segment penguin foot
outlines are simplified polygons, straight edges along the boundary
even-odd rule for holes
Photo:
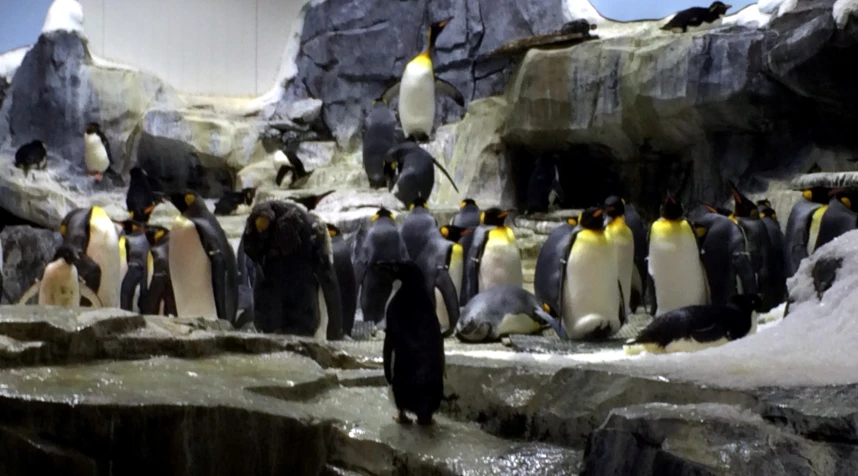
[[[103,173],[99,173],[101,172],[97,173],[91,174],[90,175],[95,178],[96,181],[101,181],[103,178]]]
[[[398,415],[393,416],[393,420],[400,424],[407,425],[412,423],[412,420],[406,415],[404,411],[400,411]]]

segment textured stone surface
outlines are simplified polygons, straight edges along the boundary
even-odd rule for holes
[[[3,291],[2,302],[6,304],[15,304],[36,278],[40,278],[45,266],[53,257],[62,242],[62,236],[57,232],[35,228],[28,226],[12,226],[4,228],[0,235],[3,252]]]

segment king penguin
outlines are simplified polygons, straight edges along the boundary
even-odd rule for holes
[[[88,287],[78,273],[76,263],[89,258],[79,256],[77,249],[73,245],[63,244],[57,251],[52,261],[48,263],[43,272],[42,278],[35,283],[23,294],[18,303],[20,305],[25,305],[34,294],[38,291],[38,304],[42,306],[58,306],[70,308],[80,306],[81,297],[86,299],[95,307],[101,307],[102,303],[93,290]]]
[[[382,97],[389,104],[394,97],[399,96],[399,113],[402,129],[407,138],[423,141],[428,140],[433,130],[435,113],[436,92],[449,96],[460,106],[464,107],[464,97],[453,85],[436,77],[434,71],[431,57],[438,36],[452,19],[435,22],[430,27],[428,33],[428,47],[406,65],[401,80],[387,90]]]
[[[491,288],[475,296],[462,311],[462,317],[456,328],[456,337],[463,342],[495,342],[510,334],[535,334],[547,326],[551,326],[561,339],[566,337],[559,322],[533,294],[518,286],[502,285]]]
[[[634,311],[630,305],[630,298],[632,290],[632,281],[633,275],[636,271],[635,264],[635,245],[633,232],[625,220],[625,202],[619,196],[612,196],[605,200],[604,207],[606,218],[605,233],[614,249],[616,257],[618,277],[621,284],[624,301],[624,307],[627,314]]]
[[[767,228],[761,219],[757,205],[749,198],[740,192],[734,183],[728,182],[730,188],[734,198],[734,208],[733,213],[737,222],[744,232],[747,240],[747,248],[757,279],[757,285],[762,301],[762,311],[766,312],[783,302],[785,296],[780,293],[786,283],[776,283],[772,274],[774,267],[772,262],[776,259],[782,261],[782,255],[775,256],[772,252]]]
[[[410,257],[419,257],[427,243],[434,238],[440,237],[437,223],[435,219],[429,211],[426,201],[422,196],[419,195],[409,206],[410,211],[403,222],[400,228],[400,233]]]
[[[384,164],[384,173],[388,181],[388,187],[392,194],[398,198],[404,206],[409,206],[419,197],[428,200],[435,184],[433,164],[438,167],[450,182],[458,194],[458,189],[452,178],[445,168],[428,152],[413,142],[406,142],[396,146],[389,150]]]
[[[683,216],[684,211],[682,205],[669,193],[662,207],[661,217],[652,224],[650,233],[649,254],[649,273],[652,278],[656,300],[656,309],[655,316],[686,306],[708,304],[709,298],[705,272],[702,265],[697,237],[691,225]]]
[[[800,261],[811,254],[818,237],[820,224],[823,216],[828,207],[830,189],[823,187],[814,187],[802,191],[802,196],[793,207],[788,218],[786,230],[784,237],[785,268],[785,276],[792,277],[798,269]]]
[[[127,264],[127,270],[122,279],[120,298],[120,307],[126,311],[140,311],[140,305],[145,299],[153,274],[153,258],[143,224],[132,220],[126,220],[122,222],[124,233],[122,244]]]
[[[744,230],[730,218],[719,212],[717,208],[707,204],[702,204],[706,212],[693,220],[692,224],[700,244],[701,258],[707,277],[711,304],[724,305],[734,295],[745,293],[757,293],[756,275],[751,262]]]
[[[534,289],[536,298],[548,307],[548,312],[559,313],[563,278],[565,274],[564,265],[568,257],[569,249],[573,232],[578,223],[577,217],[568,217],[566,222],[554,228],[549,234],[547,239],[540,248],[537,258],[534,276]]]
[[[835,189],[830,192],[831,198],[827,208],[820,221],[818,235],[814,245],[813,251],[815,251],[843,234],[858,228],[858,214],[854,211],[853,207],[858,207],[858,197],[853,193],[848,192],[842,189]]]
[[[427,233],[429,237],[420,253],[415,260],[423,273],[427,288],[436,310],[443,334],[446,337],[452,333],[459,318],[460,310],[458,305],[463,273],[463,256],[462,247],[458,242],[459,238],[471,231],[448,225]]]
[[[86,125],[84,137],[84,150],[85,162],[87,169],[89,175],[93,176],[99,182],[112,163],[109,141],[101,129],[98,123],[93,122]]]
[[[646,288],[648,272],[647,269],[647,262],[649,249],[647,238],[647,231],[639,214],[633,204],[629,203],[624,203],[625,212],[624,216],[624,220],[632,232],[634,238],[635,270],[632,277],[631,287],[632,291],[629,297],[629,303],[630,307],[634,312],[640,305],[644,304],[644,296],[646,296]]]
[[[605,232],[603,209],[598,207],[589,207],[579,217],[578,222],[569,239],[568,250],[565,261],[554,265],[564,268],[560,294],[560,313],[566,335],[573,339],[584,340],[605,339],[616,333],[625,324],[627,316],[622,291],[622,285],[618,275],[616,248]]]
[[[169,264],[169,230],[161,226],[146,225],[145,234],[150,246],[150,251],[152,258],[152,275],[146,295],[140,302],[140,312],[147,315],[178,316],[170,273]]]
[[[347,335],[351,335],[355,317],[357,298],[357,286],[355,280],[353,263],[352,262],[352,242],[344,238],[340,229],[332,224],[328,223],[327,227],[331,240],[331,244],[343,313],[343,333]]]
[[[459,210],[452,220],[451,225],[466,229],[476,229],[480,224],[481,211],[475,200],[468,198],[461,201]],[[473,233],[469,233],[460,240],[464,254],[467,256],[474,237]]]
[[[523,286],[523,276],[521,254],[516,242],[513,230],[505,225],[505,220],[511,211],[491,208],[481,213],[481,226],[475,230],[473,242],[466,257],[464,278],[462,292],[460,298],[460,306],[465,306],[472,297],[479,293],[496,285],[505,284]]]
[[[65,242],[91,259],[76,263],[78,274],[84,279],[88,286],[96,292],[103,306],[118,308],[120,304],[121,267],[120,263],[121,257],[118,232],[115,224],[100,206],[72,210],[63,220],[60,226],[60,232]]]
[[[237,310],[238,288],[236,261],[234,252],[223,230],[213,214],[208,209],[204,201],[193,191],[171,194],[171,201],[181,213],[174,219],[170,233],[169,248],[169,266],[176,304],[179,317],[204,317],[210,319],[220,319],[234,323]]]

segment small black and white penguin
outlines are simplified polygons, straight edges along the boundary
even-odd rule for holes
[[[554,265],[563,268],[560,295],[560,314],[566,335],[570,338],[578,340],[595,340],[608,338],[620,330],[627,320],[627,315],[622,292],[622,285],[619,278],[615,245],[611,241],[605,231],[603,211],[602,207],[590,207],[582,212],[569,239],[568,250],[564,260]]]
[[[134,166],[130,172],[130,182],[128,191],[126,195],[126,207],[132,220],[143,223],[148,223],[150,217],[156,206],[155,197],[151,189],[148,175],[142,168]]]
[[[84,136],[84,154],[86,167],[89,175],[94,177],[98,181],[102,180],[104,174],[108,169],[112,163],[112,159],[109,142],[98,123],[92,122],[86,125]]]
[[[214,214],[218,216],[224,216],[233,214],[241,205],[252,206],[256,192],[256,188],[247,188],[237,191],[225,190],[220,199],[216,202]]]
[[[367,116],[364,123],[362,154],[363,165],[369,181],[370,187],[374,189],[383,188],[388,184],[384,173],[384,161],[388,151],[397,143],[396,124],[396,118],[394,114],[389,108],[383,97],[373,101],[372,109]]]
[[[537,257],[534,278],[534,287],[535,297],[541,302],[548,306],[548,311],[556,314],[560,312],[560,307],[562,284],[565,273],[565,268],[557,263],[564,263],[567,259],[572,235],[578,223],[578,217],[568,217],[566,222],[556,227],[549,233],[548,237],[541,247]]]
[[[751,263],[745,231],[729,217],[720,212],[717,208],[707,204],[702,204],[706,212],[693,220],[692,224],[700,244],[702,262],[706,272],[711,304],[725,305],[733,295],[757,292],[756,274]]]
[[[813,250],[815,251],[843,234],[858,228],[858,215],[855,211],[858,206],[858,194],[841,189],[834,189],[829,192],[830,198],[829,204],[820,221],[818,235]]]
[[[677,32],[687,32],[690,27],[699,27],[704,23],[709,24],[714,27],[720,24],[721,19],[732,6],[719,1],[715,1],[708,8],[702,7],[693,7],[676,13],[671,20],[661,27],[662,30]]]
[[[630,304],[633,278],[637,271],[635,264],[635,247],[634,234],[625,221],[625,201],[617,196],[611,196],[606,199],[604,204],[605,226],[605,232],[608,239],[615,251],[617,266],[618,278],[621,284],[626,313],[629,314],[635,311]]]
[[[389,88],[381,97],[389,104],[395,97],[399,96],[399,113],[402,129],[407,138],[422,141],[428,140],[433,130],[435,115],[436,92],[451,97],[459,106],[464,107],[464,96],[453,85],[436,77],[434,71],[431,57],[438,36],[452,19],[447,19],[432,24],[428,31],[428,47],[414,58],[408,62],[402,75],[401,80]]]
[[[463,342],[473,343],[498,342],[502,337],[512,334],[535,334],[550,325],[561,338],[566,337],[560,324],[546,304],[541,304],[538,298],[520,286],[500,285],[487,290],[474,297],[462,311],[462,316],[456,328],[456,337]]]
[[[147,225],[144,230],[150,246],[152,277],[150,281],[146,295],[140,301],[140,313],[147,315],[178,316],[170,273],[169,250],[169,230],[163,227],[151,225]]]
[[[371,265],[379,261],[402,261],[411,260],[404,242],[396,225],[394,213],[382,207],[371,218],[369,226],[364,235],[358,234],[359,241],[355,244],[354,259],[355,279],[359,290],[360,307],[362,311],[363,321],[379,323],[384,319],[384,307],[391,293],[392,287],[392,281],[386,274],[377,272]]]
[[[339,290],[341,298],[343,317],[343,333],[347,335],[351,335],[354,322],[357,303],[357,285],[355,281],[354,269],[352,261],[352,242],[344,238],[339,228],[332,224],[328,223],[327,227],[331,240],[331,244]]]
[[[398,414],[394,419],[402,425],[412,422],[405,412],[416,414],[418,424],[428,425],[433,423],[433,414],[439,409],[443,394],[443,381],[445,370],[444,345],[439,323],[428,295],[422,272],[416,264],[410,261],[377,262],[372,265],[374,271],[387,277],[392,283],[393,292],[385,305],[385,318],[387,323],[383,348],[384,371]]]
[[[552,155],[538,157],[528,182],[527,195],[527,206],[525,214],[539,213],[548,211],[550,207],[563,203],[565,199],[562,187],[560,183],[560,177],[558,165],[559,157]]]
[[[784,235],[785,273],[787,277],[793,276],[798,269],[801,260],[812,254],[818,237],[821,221],[827,209],[830,198],[829,194],[831,189],[824,187],[815,187],[802,191],[802,196],[793,207],[788,218],[786,230]]]
[[[688,220],[683,217],[685,209],[669,192],[661,209],[661,217],[652,224],[650,231],[648,269],[654,288],[656,310],[653,315],[658,316],[672,310],[691,305],[701,305],[710,303],[706,275],[700,257],[699,243],[695,232]]]
[[[409,213],[403,222],[400,227],[400,233],[410,257],[419,257],[427,243],[434,238],[440,237],[437,222],[429,211],[426,201],[422,196],[419,195],[409,206]]]
[[[171,201],[181,213],[175,217],[170,231],[169,248],[169,268],[178,313],[178,317],[203,317],[209,319],[221,319],[231,323],[235,323],[238,295],[236,261],[234,252],[222,228],[215,217],[208,209],[203,199],[193,191],[171,194]]]
[[[65,216],[60,226],[60,232],[63,237],[63,242],[78,250],[80,257],[87,256],[89,259],[76,262],[77,271],[91,289],[95,291],[104,307],[118,308],[120,304],[121,266],[121,253],[119,245],[119,234],[115,224],[101,207],[94,207],[74,209]]]
[[[39,140],[35,140],[21,146],[16,152],[15,157],[15,167],[21,169],[26,177],[31,169],[45,170],[47,166],[47,149],[43,142]]]
[[[124,233],[120,240],[120,244],[122,248],[120,252],[124,254],[127,265],[126,271],[122,280],[120,292],[120,308],[130,311],[140,311],[140,305],[145,299],[154,271],[153,260],[148,239],[145,232],[145,224],[128,219],[121,223]]]
[[[285,179],[289,176],[289,180],[285,182],[288,189],[298,189],[305,186],[313,173],[313,171],[307,171],[302,161],[298,158],[296,154],[290,151],[282,152],[288,161],[288,164],[280,164],[275,178],[275,182],[278,187],[282,187]]]
[[[89,258],[80,255],[74,246],[67,244],[62,244],[55,254],[53,259],[45,268],[40,279],[35,282],[22,296],[18,301],[18,305],[25,305],[38,292],[38,305],[46,306],[79,307],[82,297],[89,301],[93,307],[102,307],[102,303],[96,294],[83,280],[79,275],[76,264]]]
[[[496,285],[505,284],[522,286],[523,280],[521,253],[517,245],[513,230],[505,225],[505,220],[511,211],[493,207],[481,213],[481,224],[474,232],[474,238],[466,256],[462,291],[460,298],[460,306],[465,306],[472,297]]]
[[[254,323],[257,330],[272,333],[282,333],[313,337],[319,341],[342,339],[342,307],[340,291],[330,245],[331,241],[327,226],[300,205],[285,201],[266,201],[255,206],[247,220],[242,239],[243,250],[249,259],[259,265],[261,272],[254,285],[253,305]]]
[[[692,352],[722,345],[741,338],[756,331],[756,317],[754,313],[761,304],[761,298],[754,294],[733,295],[726,304],[717,304],[682,307],[666,313],[655,319],[634,338],[626,341],[625,353],[634,354],[644,351],[658,354],[680,352]]]
[[[458,194],[458,188],[447,170],[428,152],[413,142],[404,142],[389,150],[384,165],[384,173],[387,179],[389,191],[401,201],[405,206],[409,206],[417,197],[422,197],[428,200],[435,184],[435,175],[433,164],[439,168],[447,178]]]

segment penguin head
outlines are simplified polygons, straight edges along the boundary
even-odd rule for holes
[[[616,196],[611,196],[606,199],[604,206],[604,211],[607,216],[612,218],[617,217],[623,216],[625,213],[625,203],[620,197]]]
[[[91,122],[86,124],[85,129],[85,134],[96,134],[100,132],[101,130],[100,125],[96,122]]]
[[[578,222],[583,228],[591,230],[600,230],[604,229],[604,222],[603,209],[600,207],[591,207],[584,210],[579,217]]]
[[[170,195],[170,202],[178,209],[180,213],[184,213],[189,210],[199,206],[203,200],[194,192],[189,190],[182,193],[174,193]]]
[[[56,261],[61,259],[65,261],[67,264],[72,265],[77,262],[79,258],[79,254],[76,248],[70,245],[64,244],[57,250],[52,261]]]
[[[769,218],[774,220],[777,221],[777,215],[774,209],[769,207],[765,207],[760,209],[759,210],[761,218]]]
[[[382,218],[386,218],[392,221],[396,220],[395,219],[395,215],[389,210],[383,207],[382,207],[372,216],[371,221],[374,222]]]
[[[740,192],[734,183],[729,180],[727,183],[731,190],[734,200],[734,216],[741,218],[759,218],[759,212],[754,202]]]
[[[759,209],[760,207],[767,208],[772,208],[772,204],[770,200],[766,198],[767,199],[758,200],[756,203]]]
[[[709,9],[710,11],[719,15],[724,15],[733,6],[724,3],[720,1],[715,1],[710,5]]]
[[[668,193],[665,199],[665,201],[661,208],[661,217],[670,220],[678,220],[682,218],[684,211],[683,207],[679,202],[672,194]]]
[[[473,199],[469,198],[466,198],[460,202],[460,208],[458,209],[462,210],[469,206],[478,207],[477,203]]]
[[[834,189],[829,192],[830,197],[838,201],[848,208],[854,210],[852,206],[858,208],[858,198],[854,192],[849,192],[843,189]]]
[[[243,194],[244,200],[246,205],[250,206],[254,201],[257,189],[255,188],[248,188],[242,189],[241,193]]]
[[[449,241],[456,243],[463,237],[473,232],[473,228],[465,228],[452,225],[445,225],[438,228],[442,236]]]
[[[418,193],[417,199],[416,197],[409,206],[409,210],[414,210],[414,209],[419,207],[420,208],[428,209],[428,206],[425,198],[422,197],[422,194]]]
[[[169,234],[169,230],[164,227],[152,225],[147,225],[145,229],[145,233],[150,246],[156,245],[164,240]]]
[[[121,226],[123,231],[125,235],[130,235],[137,232],[145,232],[145,224],[139,221],[131,219],[126,219],[115,223]]]
[[[500,227],[504,226],[505,218],[511,213],[507,210],[503,210],[497,207],[493,207],[486,210],[482,212],[480,222],[485,225],[495,226]]]
[[[443,30],[449,23],[453,18],[449,18],[431,24],[428,34],[429,44],[429,50],[433,49],[436,41],[438,37]]]
[[[748,313],[760,310],[762,305],[762,299],[760,295],[756,294],[738,294],[730,297],[729,303],[734,306]]]
[[[383,96],[372,100],[372,105],[375,107],[387,107],[387,102],[384,98]]]
[[[333,238],[338,236],[341,235],[341,230],[336,226],[332,224],[326,222],[326,226],[330,237]]]

